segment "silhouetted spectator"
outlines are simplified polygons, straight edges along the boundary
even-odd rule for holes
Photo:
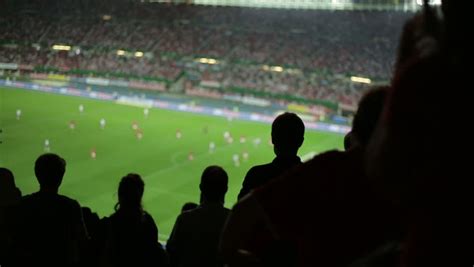
[[[10,253],[9,249],[12,243],[13,219],[15,215],[15,210],[20,201],[21,195],[20,190],[16,187],[13,174],[9,169],[4,168],[0,168],[0,265],[7,266],[9,261],[8,257]]]
[[[403,267],[426,266],[472,266],[474,262],[474,231],[472,191],[473,185],[470,148],[471,131],[462,128],[471,121],[472,55],[472,38],[468,38],[472,29],[472,9],[467,8],[467,2],[459,1],[443,1],[442,9],[443,13],[442,19],[434,18],[432,11],[426,10],[407,23],[401,41],[395,77],[387,106],[376,133],[369,147],[367,169],[370,176],[389,198],[398,205],[402,212],[406,230],[401,259]],[[426,40],[432,41],[428,47]]]
[[[197,204],[193,202],[188,202],[186,203],[182,206],[181,213],[192,210],[198,207],[198,204]]]
[[[23,197],[20,203],[18,214],[17,228],[15,234],[15,262],[17,266],[76,266],[80,258],[80,248],[87,238],[87,234],[82,215],[81,209],[78,202],[65,196],[57,194],[66,170],[66,161],[58,155],[49,153],[41,155],[36,161],[34,170],[41,189],[37,192]]]
[[[233,262],[259,262],[263,266],[346,266],[360,257],[365,255],[386,242],[398,237],[398,224],[391,205],[375,192],[365,174],[363,161],[365,148],[381,112],[386,93],[386,88],[378,88],[370,92],[362,99],[353,124],[351,139],[356,140],[350,150],[342,152],[332,151],[321,154],[266,185],[254,191],[235,205],[232,210],[222,237],[222,252],[230,266],[240,266]]]
[[[121,179],[118,190],[118,202],[115,207],[116,212],[108,218],[103,219],[106,226],[106,235],[105,248],[103,258],[103,265],[108,266],[164,266],[167,262],[165,253],[158,241],[158,229],[151,215],[142,209],[142,198],[144,191],[144,182],[138,174],[130,173]]]
[[[225,197],[228,187],[228,176],[224,169],[218,166],[209,166],[203,172],[200,185],[201,195],[200,205],[194,209],[183,213],[178,216],[167,244],[167,249],[169,253],[172,266],[179,267],[191,266],[196,267],[208,267],[223,266],[218,257],[218,245],[223,227],[228,215],[229,210],[223,206]]]
[[[298,150],[303,143],[305,127],[303,122],[296,114],[286,112],[277,117],[272,124],[272,130],[271,135],[276,157],[272,162],[267,164],[253,167],[249,170],[244,179],[241,191],[238,196],[238,199],[240,199],[254,189],[265,184],[297,165],[301,164],[301,160],[297,155]]]

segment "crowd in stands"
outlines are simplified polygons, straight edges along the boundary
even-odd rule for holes
[[[352,104],[356,105],[358,100],[363,93],[365,89],[363,85],[353,83],[345,76],[339,76],[322,72],[303,72],[296,69],[286,69],[280,72],[274,71],[269,71],[270,66],[266,66],[240,65],[231,65],[222,67],[218,70],[203,69],[199,72],[201,81],[216,81],[225,87],[237,87],[244,88],[250,91],[256,90],[270,94],[287,94],[309,99],[321,99],[337,103]]]
[[[158,231],[152,215],[143,210],[141,203],[145,185],[139,174],[129,174],[121,179],[118,189],[118,201],[112,216],[100,220],[76,201],[58,194],[67,162],[56,154],[43,154],[36,160],[34,168],[40,191],[22,197],[14,182],[13,174],[5,168],[0,168],[0,210],[1,266],[80,266],[86,262],[86,266],[272,266],[421,267],[470,266],[474,264],[472,201],[473,182],[470,177],[470,157],[466,154],[470,131],[454,129],[443,124],[462,125],[468,121],[469,72],[472,61],[472,40],[466,34],[470,12],[457,2],[444,1],[442,22],[431,10],[421,13],[409,20],[402,35],[395,73],[389,85],[370,89],[359,102],[351,131],[344,140],[345,150],[324,152],[303,163],[296,153],[304,141],[304,124],[296,114],[285,113],[277,117],[272,124],[271,135],[276,157],[271,163],[251,168],[244,179],[238,202],[230,211],[223,207],[228,185],[227,173],[220,167],[211,165],[203,171],[199,187],[201,198],[197,208],[187,203],[178,217],[167,245],[163,246],[157,242]]]
[[[272,10],[223,7],[215,8],[205,8],[197,6],[179,6],[135,4],[130,6],[85,11],[81,14],[76,11],[63,11],[62,15],[49,15],[42,13],[24,15],[17,12],[0,17],[0,42],[21,44],[22,48],[10,49],[0,46],[0,62],[9,62],[56,68],[63,71],[80,68],[84,70],[108,72],[122,72],[137,76],[153,76],[173,80],[199,57],[214,58],[224,66],[218,67],[221,74],[230,86],[244,86],[256,91],[285,90],[312,99],[319,98],[337,102],[342,94],[339,90],[349,89],[353,95],[349,99],[356,104],[361,94],[346,84],[335,81],[328,81],[328,77],[339,74],[346,76],[351,75],[367,77],[378,80],[388,80],[392,72],[395,50],[400,26],[411,13],[364,11],[328,11]],[[297,69],[304,75],[276,74],[261,70],[262,65],[273,65]],[[50,50],[53,44],[65,44],[74,47],[69,53],[60,53]],[[331,73],[323,77],[307,78],[315,71]],[[117,55],[117,49],[130,52],[130,57]],[[141,59],[133,57],[136,50],[146,53]],[[31,45],[38,44],[39,52]],[[282,87],[276,90],[275,83]],[[80,48],[76,53],[74,46]],[[104,14],[109,16],[105,21]],[[24,52],[31,56],[23,56]]]

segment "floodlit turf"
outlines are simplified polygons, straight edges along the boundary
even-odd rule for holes
[[[38,189],[33,169],[35,159],[44,151],[44,139],[50,139],[51,152],[58,153],[67,160],[67,169],[60,192],[79,201],[84,206],[88,206],[102,217],[111,214],[117,198],[116,192],[120,178],[130,172],[136,172],[144,178],[145,184],[144,207],[153,217],[158,225],[161,239],[166,239],[183,204],[190,201],[199,202],[198,186],[201,172],[206,166],[215,164],[224,167],[229,175],[229,191],[226,197],[226,206],[230,207],[234,204],[246,171],[253,165],[266,163],[273,159],[273,151],[268,142],[270,137],[270,124],[241,121],[228,121],[224,118],[164,110],[151,109],[148,119],[144,117],[142,108],[121,105],[111,102],[15,89],[0,88],[0,128],[4,131],[0,135],[0,165],[11,169],[15,175],[17,185],[25,195]],[[300,151],[300,155],[342,147],[342,135],[307,131],[304,144]],[[242,155],[243,151],[248,151],[249,157],[248,161],[241,160],[241,166],[235,167],[232,158],[234,154]],[[143,131],[143,140],[137,139],[132,128],[132,121],[137,121],[139,126]],[[224,131],[229,131],[235,139],[231,145],[226,143],[223,136]],[[212,140],[217,147],[214,153],[209,153],[209,144]],[[106,119],[105,129],[100,129],[99,122],[102,117]],[[95,160],[91,158],[90,153],[94,147],[98,156]],[[22,109],[21,119],[16,120],[16,109]],[[241,144],[238,140],[242,135],[246,136],[248,142]],[[71,130],[68,123],[73,119],[76,123],[76,128]],[[254,138],[261,138],[262,142],[257,146],[252,143]],[[178,140],[176,136],[176,129],[181,129],[182,138]],[[194,155],[194,161],[188,160],[188,154],[192,151]],[[78,106],[84,104],[84,113],[80,114]],[[202,129],[207,126],[208,131],[207,135]]]

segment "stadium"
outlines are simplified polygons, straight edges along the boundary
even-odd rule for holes
[[[404,23],[422,9],[423,1],[408,0],[102,0],[32,1],[28,0],[5,0],[0,12],[0,167],[6,167],[14,173],[16,185],[24,196],[39,190],[35,174],[35,161],[42,153],[55,153],[67,160],[67,169],[59,193],[77,201],[101,218],[112,215],[118,199],[117,190],[121,178],[130,173],[138,173],[144,181],[143,209],[152,216],[158,229],[160,244],[167,244],[183,203],[200,201],[201,172],[209,165],[220,165],[228,174],[228,191],[225,197],[225,207],[230,209],[236,203],[244,178],[251,167],[271,162],[275,156],[271,135],[271,126],[276,117],[285,112],[296,113],[305,123],[304,143],[297,152],[303,163],[326,151],[344,149],[344,136],[350,132],[359,101],[373,87],[390,84],[394,71],[398,46]],[[441,1],[430,1],[431,6],[438,6]]]

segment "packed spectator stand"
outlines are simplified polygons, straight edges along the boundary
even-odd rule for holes
[[[374,11],[282,10],[221,7],[179,6],[170,5],[133,3],[129,6],[110,7],[98,5],[88,9],[62,10],[60,16],[40,10],[25,14],[19,11],[6,14],[0,17],[0,62],[22,64],[35,67],[42,66],[51,71],[64,72],[78,69],[91,72],[104,72],[121,73],[142,77],[156,77],[173,81],[191,69],[198,77],[193,81],[211,80],[218,83],[223,87],[239,87],[248,89],[249,93],[260,91],[284,92],[310,99],[319,99],[355,105],[366,87],[349,82],[350,75],[366,77],[376,81],[388,81],[392,71],[396,44],[402,23],[411,13],[391,11]],[[199,58],[210,58],[216,60],[215,65],[196,64]],[[70,51],[58,51],[51,49],[55,44],[71,46]],[[280,69],[272,72],[271,66],[275,66]]]

